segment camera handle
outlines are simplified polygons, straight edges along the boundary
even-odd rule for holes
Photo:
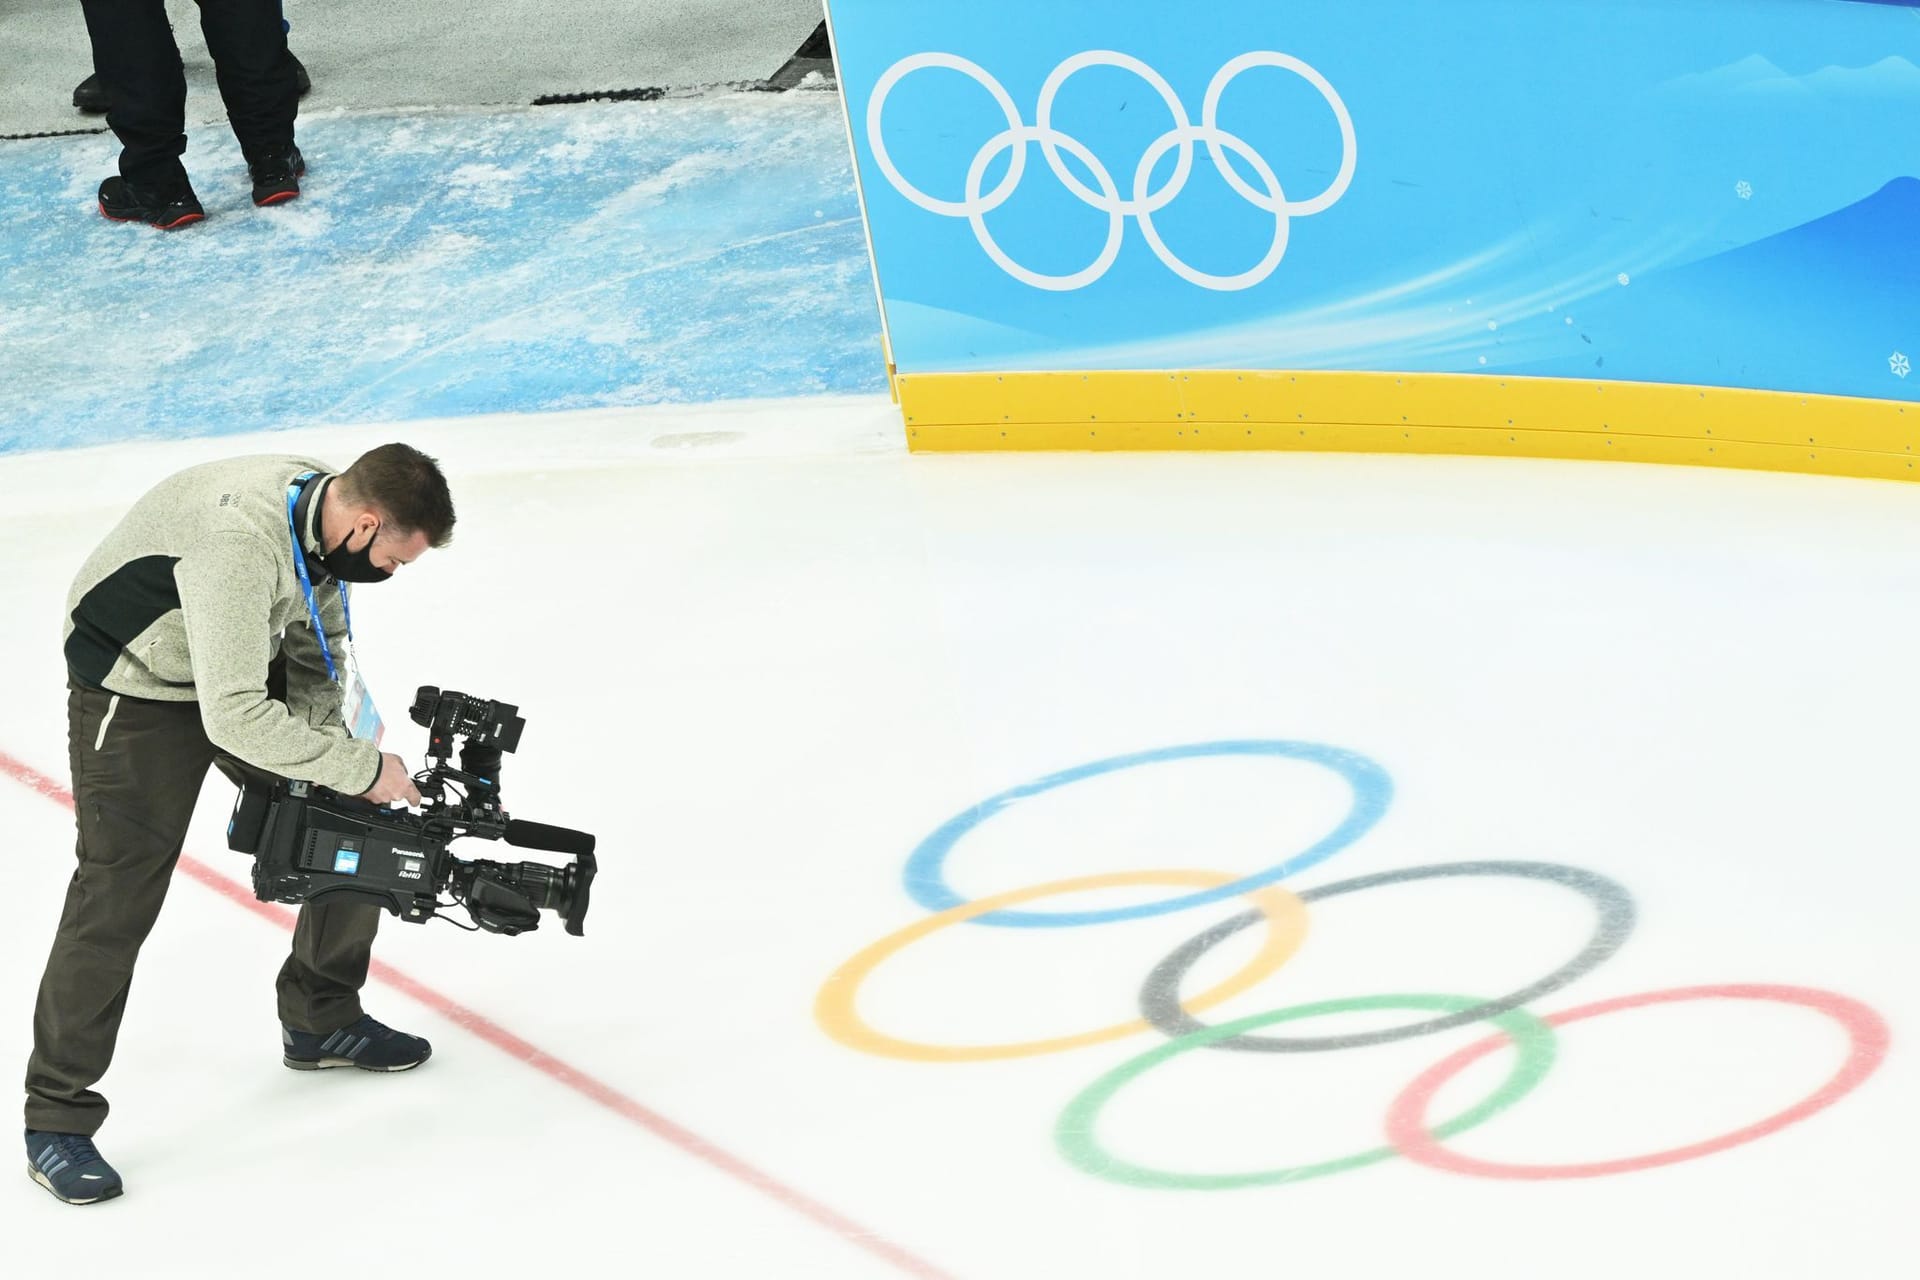
[[[511,936],[538,928],[539,913],[527,899],[485,878],[476,878],[470,888],[464,903],[476,923],[484,930]]]

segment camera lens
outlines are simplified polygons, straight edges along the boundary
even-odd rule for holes
[[[540,909],[554,911],[564,914],[567,900],[570,896],[565,869],[540,863],[522,862],[511,870],[511,880],[518,892]]]

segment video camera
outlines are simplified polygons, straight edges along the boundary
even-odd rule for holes
[[[537,929],[541,909],[561,915],[568,933],[580,937],[596,872],[595,837],[585,832],[511,818],[498,801],[502,754],[516,751],[525,722],[514,706],[422,685],[408,714],[430,732],[426,767],[412,779],[424,800],[420,813],[389,809],[306,782],[277,777],[231,757],[220,757],[217,767],[240,788],[228,832],[230,848],[254,856],[253,885],[257,899],[292,903],[352,896],[373,902],[406,920],[423,923],[451,905],[463,906],[480,929],[510,935]],[[501,841],[517,847],[571,855],[575,861],[562,867],[536,862],[505,863],[457,858],[449,848],[461,836]],[[448,764],[458,741],[460,766]]]

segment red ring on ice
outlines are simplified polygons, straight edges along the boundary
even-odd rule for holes
[[[1427,1166],[1480,1177],[1526,1180],[1596,1177],[1637,1171],[1699,1158],[1762,1138],[1822,1111],[1858,1086],[1879,1067],[1890,1045],[1890,1030],[1882,1017],[1865,1003],[1827,990],[1767,984],[1727,984],[1670,989],[1628,996],[1577,1007],[1541,1019],[1552,1027],[1627,1009],[1704,999],[1746,999],[1798,1005],[1830,1016],[1850,1035],[1850,1053],[1837,1073],[1809,1097],[1755,1124],[1700,1142],[1649,1154],[1604,1161],[1558,1165],[1525,1165],[1478,1159],[1444,1148],[1427,1128],[1425,1116],[1438,1090],[1468,1065],[1510,1043],[1503,1033],[1462,1049],[1416,1078],[1392,1103],[1385,1122],[1389,1141],[1405,1156]]]

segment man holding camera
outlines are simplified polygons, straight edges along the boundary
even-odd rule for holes
[[[64,648],[69,672],[69,753],[78,832],[77,864],[37,1001],[25,1113],[29,1174],[64,1202],[91,1203],[121,1195],[122,1181],[92,1143],[109,1105],[93,1088],[110,1064],[137,954],[158,915],[207,770],[223,752],[275,775],[305,780],[379,804],[421,802],[403,760],[350,733],[348,717],[364,696],[352,658],[348,583],[378,583],[451,538],[455,510],[436,460],[397,442],[374,449],[337,475],[318,462],[294,457],[251,457],[193,467],[163,481],[138,501],[83,566],[69,596]],[[373,905],[309,903],[301,909],[290,955],[276,981],[284,1063],[296,1069],[408,1070],[429,1058],[428,1042],[384,1027],[359,1007],[380,911]]]

